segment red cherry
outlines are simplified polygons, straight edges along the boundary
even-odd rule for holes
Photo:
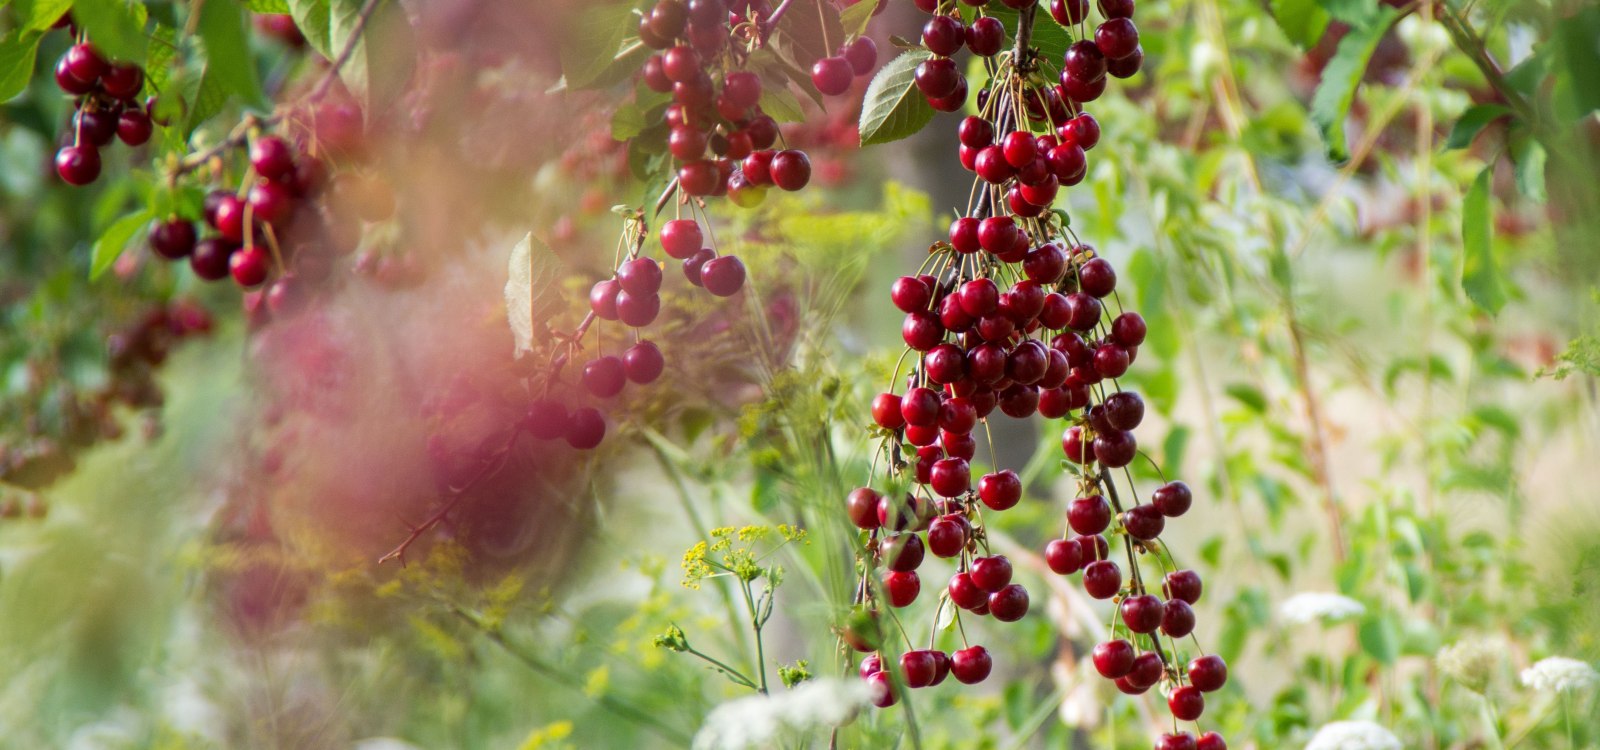
[[[617,307],[617,297],[621,286],[614,280],[601,280],[592,286],[589,296],[591,310],[600,320],[616,320],[618,316]]]
[[[1008,469],[984,475],[979,481],[978,490],[980,498],[986,506],[996,511],[1003,511],[1013,507],[1021,500],[1022,488],[1019,476],[1013,471]]]
[[[1215,731],[1203,733],[1198,739],[1196,746],[1196,750],[1227,750],[1227,746],[1226,742],[1222,736]]]
[[[920,580],[915,572],[889,571],[883,575],[883,584],[891,605],[896,608],[903,608],[914,602],[920,592]]]
[[[914,650],[902,654],[900,661],[901,668],[907,684],[910,688],[920,688],[932,685],[936,676],[937,664],[931,651],[923,650]]]
[[[623,359],[628,380],[641,384],[648,384],[658,379],[664,371],[665,361],[660,349],[652,342],[644,340],[634,344],[624,352]]]
[[[1193,659],[1188,666],[1187,673],[1190,683],[1203,692],[1214,692],[1221,689],[1226,683],[1228,674],[1226,664],[1220,656],[1208,655]]]
[[[618,320],[627,326],[636,328],[648,325],[654,321],[660,312],[661,302],[659,295],[655,294],[633,294],[624,289],[617,293],[616,300]]]
[[[236,244],[220,238],[209,238],[198,243],[190,256],[190,265],[196,276],[204,280],[215,281],[227,277],[230,272],[230,256],[239,248]]]
[[[1164,603],[1158,598],[1148,593],[1124,599],[1120,605],[1120,612],[1123,620],[1129,629],[1136,633],[1143,634],[1152,633],[1159,628],[1164,614]]]
[[[582,382],[586,390],[599,398],[610,398],[620,394],[626,383],[625,366],[619,357],[607,355],[592,360],[585,364],[582,375]]]
[[[1166,601],[1161,626],[1162,632],[1173,638],[1181,638],[1191,634],[1197,621],[1192,607],[1186,602],[1174,599]]]
[[[55,158],[55,163],[58,174],[66,182],[72,185],[79,186],[90,184],[99,176],[101,169],[101,160],[97,149],[92,145],[86,143],[79,146],[66,146],[59,150]]]
[[[1097,671],[1107,679],[1115,679],[1123,677],[1132,671],[1137,653],[1133,645],[1124,638],[1097,644],[1092,651],[1092,661]]]
[[[848,89],[855,73],[849,61],[845,57],[823,57],[813,64],[811,74],[813,85],[824,95],[835,96],[845,93]]]
[[[948,585],[947,589],[952,602],[963,609],[971,610],[981,606],[987,606],[987,600],[988,592],[979,587],[972,579],[969,572],[961,572],[954,575]]]
[[[144,76],[142,69],[135,65],[127,64],[112,64],[101,77],[100,82],[102,88],[107,95],[120,100],[131,100],[136,98],[143,86]]]
[[[786,191],[797,191],[806,186],[811,176],[811,165],[808,157],[804,152],[792,149],[777,152],[774,156],[769,169],[774,184]]]
[[[988,677],[992,669],[992,659],[987,650],[982,646],[971,646],[967,648],[955,651],[950,658],[950,671],[960,683],[967,684],[977,684]]]
[[[1107,59],[1116,60],[1132,55],[1139,46],[1139,35],[1136,27],[1130,19],[1118,17],[1109,19],[1099,25],[1095,32],[1095,43]]]
[[[967,543],[967,527],[961,516],[942,516],[934,521],[929,526],[927,547],[936,557],[949,558],[958,556]]]
[[[728,297],[738,292],[743,286],[746,276],[745,267],[737,257],[730,255],[711,259],[703,263],[700,267],[698,276],[703,286],[715,296]]]
[[[177,218],[173,218],[166,221],[158,223],[151,228],[149,235],[149,243],[152,249],[163,258],[174,260],[188,256],[194,249],[197,237],[193,223]]]
[[[136,147],[148,142],[153,132],[153,124],[147,112],[142,109],[126,109],[120,115],[117,122],[117,137],[129,146]]]
[[[880,504],[884,497],[872,489],[863,487],[851,491],[847,497],[846,504],[848,516],[858,528],[869,530],[879,528],[881,524],[879,513]]]
[[[1069,575],[1075,573],[1083,566],[1083,550],[1076,540],[1068,539],[1054,539],[1047,544],[1045,550],[1045,559],[1051,570],[1059,575]]]
[[[1133,687],[1142,690],[1146,689],[1158,683],[1164,675],[1164,666],[1159,656],[1153,652],[1145,652],[1138,655],[1135,659],[1132,670],[1123,679],[1127,680]]]
[[[979,116],[969,115],[963,119],[958,128],[958,137],[963,146],[975,149],[982,148],[992,144],[994,135],[993,125],[987,120]]]
[[[1204,708],[1204,697],[1201,691],[1192,686],[1184,686],[1175,689],[1168,699],[1168,707],[1174,717],[1181,721],[1196,721],[1202,715]]]
[[[259,245],[233,253],[229,260],[229,269],[234,279],[239,286],[248,288],[257,286],[264,282],[268,275],[270,260],[268,254]]]
[[[659,239],[664,250],[669,257],[682,260],[690,257],[702,247],[703,235],[697,223],[691,219],[674,219],[665,223],[660,231]]]
[[[982,57],[991,57],[999,53],[1003,46],[1006,35],[1004,24],[998,19],[992,16],[986,16],[976,19],[965,31],[965,38],[966,44],[973,54]]]
[[[1202,593],[1203,585],[1201,577],[1194,570],[1179,570],[1167,574],[1163,581],[1163,591],[1169,599],[1183,601],[1191,605],[1197,603]]]
[[[1008,559],[1003,554],[989,557],[977,557],[973,559],[970,573],[973,583],[983,591],[992,593],[998,591],[1008,584],[1011,580],[1013,569]]]
[[[1111,518],[1111,507],[1103,495],[1095,494],[1074,499],[1069,505],[1067,519],[1070,527],[1078,534],[1091,535],[1102,533],[1109,526]]]
[[[1124,513],[1121,519],[1123,525],[1130,537],[1142,541],[1150,541],[1158,538],[1164,529],[1165,523],[1165,517],[1153,506],[1149,504],[1142,504],[1129,509]]]
[[[260,176],[270,180],[282,180],[294,171],[294,156],[292,147],[283,139],[277,136],[266,136],[257,139],[250,145],[249,158],[252,166]]]
[[[925,547],[920,537],[914,533],[901,533],[884,537],[879,542],[879,555],[891,571],[907,572],[916,570],[925,558]]]
[[[93,46],[87,43],[80,43],[69,48],[62,59],[62,63],[67,71],[76,79],[91,85],[98,81],[110,68],[106,61]]]
[[[871,654],[863,659],[859,667],[859,674],[864,680],[872,675],[882,671],[882,658],[877,654]]]
[[[886,708],[894,705],[898,699],[897,693],[893,683],[886,671],[878,671],[867,678],[869,689],[869,700],[876,706],[880,708]]]
[[[1193,735],[1187,732],[1165,733],[1159,738],[1155,746],[1155,750],[1196,750],[1197,744]]]
[[[1101,599],[1108,599],[1114,596],[1120,591],[1122,584],[1122,574],[1115,562],[1101,559],[1088,564],[1084,569],[1083,583],[1086,591],[1092,598]]]
[[[1124,312],[1112,321],[1112,338],[1125,347],[1136,347],[1144,342],[1146,335],[1146,323],[1138,313],[1130,312]]]
[[[855,76],[866,76],[872,73],[876,66],[878,55],[877,45],[871,38],[864,36],[858,38],[841,50],[842,55],[849,63]]]
[[[1029,597],[1025,588],[1019,584],[1012,583],[989,595],[989,608],[995,618],[1003,622],[1013,622],[1019,620],[1026,615],[1029,605]]]

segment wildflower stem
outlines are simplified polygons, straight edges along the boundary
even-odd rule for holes
[[[697,650],[691,646],[686,648],[685,652],[698,657],[709,663],[715,668],[723,673],[733,682],[751,689],[764,691],[750,678],[738,670],[717,659]]]

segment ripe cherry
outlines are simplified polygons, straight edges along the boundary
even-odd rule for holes
[[[871,408],[875,422],[884,429],[894,430],[904,426],[905,422],[902,412],[902,398],[892,393],[880,393],[875,397]]]
[[[1127,18],[1116,17],[1107,20],[1099,25],[1095,32],[1095,43],[1108,59],[1115,60],[1132,55],[1139,45],[1139,37],[1137,29],[1131,20]]]
[[[1127,675],[1133,668],[1137,652],[1133,645],[1125,639],[1117,639],[1097,644],[1092,650],[1092,660],[1097,672],[1107,679],[1116,679]]]
[[[210,281],[221,280],[229,275],[229,262],[231,254],[237,249],[238,245],[220,238],[209,238],[198,243],[190,256],[191,268],[199,278]]]
[[[1075,499],[1070,503],[1067,518],[1070,527],[1077,533],[1083,535],[1091,535],[1103,533],[1109,526],[1111,518],[1111,508],[1108,502],[1102,495],[1094,494]]]
[[[891,605],[896,608],[903,608],[914,602],[920,592],[920,580],[915,572],[889,571],[883,575],[883,584]]]
[[[950,57],[960,50],[965,40],[965,33],[960,19],[952,16],[936,15],[924,24],[921,37],[923,43],[933,54],[943,57]]]
[[[895,281],[891,289],[891,298],[895,306],[903,312],[908,313],[927,310],[933,295],[932,291],[926,283],[915,277],[902,277]]]
[[[1068,326],[1077,331],[1088,331],[1093,329],[1101,318],[1102,308],[1100,301],[1092,296],[1082,292],[1076,292],[1067,296],[1070,313]]]
[[[108,110],[79,109],[73,116],[73,128],[80,142],[86,141],[93,146],[102,147],[110,143],[116,136],[118,120],[116,113]]]
[[[812,83],[822,94],[832,96],[843,94],[849,89],[854,73],[852,66],[845,57],[823,57],[814,63],[811,72]]]
[[[1135,47],[1133,52],[1121,58],[1108,61],[1107,70],[1108,74],[1115,78],[1124,79],[1132,77],[1141,69],[1144,59],[1144,53],[1141,45]]]
[[[259,245],[236,252],[229,258],[229,267],[231,275],[239,286],[248,288],[258,286],[266,280],[269,270],[270,260],[267,253]]]
[[[967,46],[973,54],[982,57],[990,57],[999,53],[1005,41],[1005,29],[1003,23],[998,19],[992,16],[986,16],[974,20],[973,24],[965,30],[965,39]]]
[[[1019,230],[1011,216],[995,216],[984,219],[979,223],[977,236],[980,247],[985,250],[992,253],[1004,253],[1016,244]],[[979,315],[988,314],[975,312],[969,310],[971,314]]]
[[[69,48],[62,59],[65,68],[77,80],[93,84],[108,71],[109,66],[106,61],[93,46],[87,43],[80,43]]]
[[[149,115],[145,110],[137,108],[130,108],[123,111],[118,117],[116,129],[117,137],[127,145],[131,147],[136,147],[142,145],[148,141],[153,133],[153,124]]]
[[[1148,541],[1156,539],[1164,531],[1165,517],[1151,504],[1141,504],[1127,510],[1122,517],[1122,523],[1129,536],[1140,541]]]
[[[871,74],[876,66],[878,54],[877,46],[871,38],[862,35],[841,50],[841,54],[850,64],[853,73],[857,76],[865,76]]]
[[[659,295],[655,294],[633,294],[624,289],[617,293],[616,300],[618,320],[628,326],[637,328],[648,325],[655,320],[660,311],[661,303]]]
[[[736,256],[728,255],[707,260],[699,268],[699,279],[704,287],[715,296],[728,297],[738,292],[745,282],[746,272],[743,264]]]
[[[907,684],[910,688],[920,688],[932,685],[936,676],[937,666],[936,661],[931,651],[923,650],[906,651],[900,658],[900,665]]]
[[[996,511],[1003,511],[1013,507],[1021,500],[1022,488],[1019,476],[1012,470],[1008,469],[984,475],[979,481],[978,490],[979,497],[986,506]]]
[[[251,165],[261,177],[271,180],[279,180],[291,174],[294,168],[294,156],[292,148],[285,140],[277,136],[266,136],[256,139],[250,146],[249,157]]]
[[[930,479],[930,484],[936,493],[944,497],[957,497],[967,492],[970,486],[970,467],[966,460],[958,458],[945,458],[934,463]]]
[[[1133,18],[1135,7],[1134,0],[1100,0],[1099,5],[1101,11],[1106,18]]]
[[[1082,548],[1075,539],[1054,539],[1047,544],[1045,550],[1045,560],[1052,571],[1059,575],[1068,575],[1078,572],[1081,568],[1084,561]]]
[[[950,658],[950,670],[957,680],[964,684],[977,684],[988,677],[992,669],[992,659],[987,650],[982,646],[971,646],[967,648],[955,651]]]
[[[1187,673],[1190,683],[1203,692],[1214,692],[1221,689],[1227,682],[1227,665],[1219,655],[1207,655],[1192,660],[1188,666]]]
[[[604,417],[597,409],[590,407],[580,407],[571,413],[565,438],[571,447],[582,450],[592,449],[600,444],[606,432],[606,423]]]
[[[653,343],[647,340],[637,342],[624,352],[623,359],[627,379],[635,383],[648,384],[658,379],[664,371],[665,361],[660,349]]]
[[[1202,593],[1203,585],[1201,577],[1194,570],[1179,570],[1167,574],[1163,581],[1163,592],[1171,600],[1177,600],[1185,602],[1191,605],[1197,603]]]
[[[1212,731],[1202,734],[1198,739],[1196,745],[1196,750],[1227,750],[1227,746],[1226,742],[1222,736],[1216,732]]]
[[[1058,24],[1069,27],[1076,25],[1084,20],[1089,12],[1089,5],[1088,0],[1050,0],[1049,11]]]
[[[811,166],[808,156],[802,151],[790,149],[776,153],[769,168],[773,183],[785,191],[796,191],[802,189],[808,183],[811,176]]]
[[[1115,562],[1101,559],[1088,564],[1084,569],[1083,583],[1086,591],[1091,597],[1098,599],[1108,599],[1114,596],[1120,591],[1122,584],[1122,573]]]
[[[691,219],[673,219],[663,225],[659,236],[662,247],[668,256],[680,260],[689,258],[702,248],[703,236],[697,223]]]
[[[882,661],[880,655],[873,653],[864,658],[859,666],[859,675],[864,679],[883,670]]]
[[[1142,421],[1145,409],[1143,400],[1138,394],[1130,391],[1120,391],[1107,396],[1102,406],[1105,414],[1106,421],[1112,428],[1122,430],[1131,430],[1137,428]]]
[[[1192,493],[1187,484],[1181,481],[1172,481],[1156,489],[1152,495],[1152,504],[1164,515],[1168,517],[1178,517],[1184,515],[1192,505]]]
[[[1164,614],[1164,605],[1160,599],[1150,594],[1143,594],[1124,599],[1120,605],[1120,613],[1124,622],[1131,631],[1141,634],[1152,633],[1159,628]]]
[[[75,186],[83,186],[91,183],[99,176],[101,169],[101,160],[97,149],[92,145],[87,143],[77,146],[66,146],[59,150],[55,158],[56,171],[64,181]]]
[[[589,301],[591,310],[600,320],[616,320],[618,316],[617,305],[617,297],[621,287],[614,279],[607,279],[596,283],[590,288]]]
[[[152,249],[163,258],[174,260],[187,256],[193,251],[197,238],[193,223],[177,218],[172,218],[156,224],[151,228],[149,235],[149,243]]]
[[[624,262],[618,269],[616,278],[623,290],[635,295],[646,295],[658,293],[662,282],[662,270],[657,262],[648,258],[640,257]]]
[[[977,557],[973,559],[970,573],[973,583],[983,591],[992,593],[1000,590],[1011,581],[1013,570],[1012,565],[1004,555],[996,555],[988,557]]]
[[[1188,603],[1181,600],[1173,599],[1166,602],[1161,627],[1163,633],[1173,638],[1181,638],[1190,634],[1195,627],[1196,619],[1193,609]]]
[[[914,571],[920,566],[925,557],[925,548],[920,536],[914,533],[902,533],[886,536],[879,541],[879,555],[890,570],[903,572]]]
[[[1081,40],[1068,47],[1063,60],[1063,69],[1069,75],[1084,82],[1091,82],[1104,76],[1106,72],[1106,58],[1098,46],[1093,41]]]
[[[994,127],[987,119],[974,115],[969,115],[963,119],[958,128],[958,137],[962,145],[975,149],[982,148],[992,144],[994,136]]]
[[[1030,250],[1023,258],[1023,270],[1028,279],[1044,285],[1054,284],[1061,279],[1065,272],[1066,256],[1060,246],[1052,242]]]
[[[276,225],[280,225],[292,215],[295,205],[295,197],[289,188],[279,183],[271,182],[258,182],[251,186],[247,196],[247,200],[251,210],[252,219],[256,222]]]
[[[615,356],[607,355],[592,360],[585,365],[582,376],[582,383],[588,391],[597,397],[608,398],[618,395],[624,388],[626,381],[625,366],[621,359]]]
[[[940,517],[931,523],[928,532],[927,549],[937,557],[948,558],[958,556],[967,543],[967,526],[959,516],[950,515]]]
[[[929,351],[943,340],[944,330],[936,317],[927,312],[908,313],[902,325],[902,335],[905,343],[913,349],[920,351]]]
[[[1062,443],[1063,453],[1069,461],[1080,464],[1087,463],[1093,456],[1092,450],[1093,440],[1089,432],[1079,425],[1073,425],[1063,432]]]
[[[866,678],[869,688],[869,699],[875,707],[886,708],[895,705],[898,699],[897,692],[887,671],[879,671]]]
[[[997,620],[1004,622],[1013,622],[1019,620],[1026,615],[1029,607],[1029,597],[1025,588],[1018,583],[1011,583],[989,595],[989,607],[992,614]]]
[[[125,100],[132,100],[136,98],[143,86],[144,76],[142,69],[135,65],[127,64],[112,64],[100,78],[101,87],[106,94],[116,99]]]
[[[1081,113],[1066,123],[1074,143],[1086,151],[1093,149],[1100,139],[1101,135],[1101,129],[1097,120],[1090,113]],[[1115,64],[1116,60],[1110,63]]]
[[[1165,733],[1159,738],[1155,746],[1155,750],[1196,750],[1197,744],[1193,735],[1187,732]]]
[[[1201,691],[1191,685],[1177,688],[1168,698],[1168,707],[1174,717],[1181,721],[1196,721],[1202,715],[1204,708],[1204,697]]]
[[[959,572],[952,577],[947,587],[948,592],[952,602],[963,609],[971,610],[981,606],[987,606],[988,592],[979,587],[972,579],[969,572]]]
[[[880,504],[884,496],[869,488],[862,487],[852,490],[847,497],[846,502],[847,513],[852,521],[858,528],[869,530],[879,528],[881,524],[879,513]]]
[[[992,184],[998,185],[1005,182],[1015,175],[1015,170],[1005,158],[1003,147],[998,145],[991,145],[979,150],[974,162],[975,170],[979,177]]]
[[[1117,430],[1111,430],[1097,433],[1094,439],[1093,449],[1095,459],[1108,468],[1121,468],[1131,463],[1137,454],[1137,442],[1132,432]]]
[[[979,317],[990,315],[997,309],[999,294],[998,288],[994,282],[987,278],[980,278],[965,282],[958,291],[961,309],[970,316]]]
[[[94,91],[96,87],[96,80],[83,81],[71,73],[67,59],[64,57],[58,61],[54,73],[55,80],[59,88],[65,93],[76,96],[86,95]]]
[[[1142,691],[1157,684],[1163,677],[1165,672],[1163,663],[1158,655],[1153,652],[1143,652],[1136,657],[1131,671],[1122,679],[1127,680],[1130,685]]]
[[[1125,347],[1136,347],[1145,341],[1147,328],[1145,321],[1138,313],[1130,312],[1124,312],[1112,321],[1112,338]]]

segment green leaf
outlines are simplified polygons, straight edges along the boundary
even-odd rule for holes
[[[291,14],[291,9],[287,0],[245,0],[245,4],[250,12],[262,14],[277,14],[282,15]]]
[[[75,21],[86,30],[96,46],[109,57],[120,61],[143,65],[146,57],[147,41],[144,30],[147,12],[143,4],[126,2],[122,0],[75,0],[72,10]]]
[[[759,103],[761,109],[779,123],[804,122],[805,116],[799,101],[787,87],[779,87],[775,85],[765,85],[762,91]]]
[[[201,125],[219,112],[227,102],[228,95],[226,89],[218,80],[207,66],[203,71],[196,91],[193,97],[188,119],[185,126],[185,134],[191,134]]]
[[[1544,147],[1536,140],[1531,137],[1524,137],[1514,141],[1512,145],[1512,155],[1515,167],[1515,178],[1519,193],[1537,203],[1544,203],[1547,198],[1545,180],[1545,172],[1547,153]]]
[[[1036,19],[1030,45],[1038,51],[1040,58],[1057,65],[1072,42],[1071,32],[1054,21],[1041,7],[1036,13]],[[1020,24],[1020,11],[1009,7],[992,5],[984,10],[987,15],[994,17],[1002,22],[1008,39],[1013,38]],[[970,24],[976,18],[976,10],[963,4],[963,21]]]
[[[846,36],[839,15],[829,3],[797,2],[778,22],[775,36],[790,53],[795,63],[807,72],[818,59],[833,55]]]
[[[226,91],[239,97],[247,103],[259,107],[267,106],[249,48],[249,40],[246,32],[244,15],[237,4],[229,0],[207,0],[201,8],[197,27],[206,55],[208,71]]]
[[[1570,96],[1575,109],[1574,116],[1582,117],[1600,108],[1600,44],[1595,43],[1600,37],[1600,8],[1591,3],[1579,3],[1581,10],[1565,17],[1553,26],[1554,41],[1569,74],[1567,82]]]
[[[1369,24],[1377,14],[1377,4],[1367,0],[1316,0],[1316,4],[1334,19],[1355,27],[1363,27]]]
[[[1493,121],[1512,112],[1507,107],[1497,104],[1479,104],[1468,108],[1456,121],[1446,141],[1445,149],[1460,149],[1468,147],[1479,133]]]
[[[670,95],[659,95],[641,86],[634,102],[620,106],[614,113],[611,122],[612,137],[616,140],[623,141],[634,137],[662,120]]]
[[[1321,80],[1316,89],[1311,102],[1311,117],[1322,132],[1330,160],[1344,162],[1348,157],[1343,125],[1373,51],[1397,15],[1393,9],[1385,6],[1369,24],[1354,28],[1341,40],[1333,57],[1324,68]]]
[[[621,3],[588,8],[578,15],[574,25],[564,36],[559,52],[561,68],[569,88],[576,89],[587,88],[612,66],[613,60],[621,50],[623,42],[637,26],[636,17],[628,4]]]
[[[328,42],[335,58],[353,43],[348,60],[340,70],[340,78],[355,95],[362,98],[369,113],[377,113],[395,104],[401,97],[415,67],[416,48],[414,35],[407,17],[398,0],[381,0],[358,39],[352,40],[359,22],[362,0],[334,0],[329,11]]]
[[[864,34],[878,4],[875,0],[859,0],[855,3],[847,7],[840,13],[839,20],[840,26],[847,37],[852,39]]]
[[[1225,386],[1225,393],[1256,413],[1261,414],[1265,413],[1268,405],[1265,397],[1259,389],[1247,383],[1233,383]]]
[[[0,42],[0,103],[9,100],[25,90],[32,75],[38,46],[43,33],[39,31],[19,28],[6,35]]]
[[[18,0],[15,4],[20,29],[42,31],[50,29],[58,20],[72,8],[72,0]]]
[[[1374,616],[1363,620],[1359,627],[1358,638],[1364,652],[1383,665],[1392,665],[1399,656],[1399,634],[1393,622],[1380,616]]]
[[[134,236],[152,218],[146,209],[124,216],[109,226],[95,242],[92,249],[90,278],[95,279],[104,273],[117,259],[131,242]]]
[[[158,24],[151,37],[155,43],[151,46],[145,66],[146,78],[149,88],[154,91],[165,91],[172,76],[172,62],[176,57],[177,50],[176,33],[172,28]]]
[[[1497,313],[1505,304],[1507,297],[1491,248],[1492,230],[1492,210],[1490,204],[1490,185],[1493,169],[1492,164],[1479,174],[1465,197],[1462,212],[1462,229],[1463,257],[1461,285],[1469,298],[1479,307],[1492,315]]]
[[[914,77],[917,66],[932,55],[926,50],[908,50],[887,64],[874,76],[865,94],[859,123],[860,141],[863,146],[885,143],[907,137],[921,130],[933,117],[935,112],[915,86]]]
[[[310,46],[325,58],[331,59],[336,53],[330,51],[329,32],[331,14],[328,0],[288,0],[291,15]]]
[[[1308,49],[1316,45],[1321,38],[1330,19],[1329,14],[1314,0],[1271,0],[1270,4],[1273,17],[1288,39],[1302,49]]]

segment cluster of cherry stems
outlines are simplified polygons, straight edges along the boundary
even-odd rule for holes
[[[1004,556],[991,553],[982,514],[1007,510],[1022,500],[1022,481],[1012,470],[995,470],[972,484],[973,430],[997,408],[1009,417],[1067,418],[1061,449],[1079,477],[1079,496],[1070,503],[1062,536],[1046,545],[1043,558],[1054,574],[1081,575],[1088,596],[1114,602],[1110,638],[1092,649],[1094,668],[1126,694],[1138,695],[1162,684],[1175,720],[1198,721],[1206,694],[1224,686],[1227,666],[1214,654],[1178,665],[1176,640],[1192,634],[1202,583],[1195,571],[1177,569],[1159,538],[1167,521],[1189,511],[1193,494],[1184,482],[1165,482],[1145,504],[1122,505],[1111,471],[1122,470],[1132,491],[1132,474],[1125,469],[1139,454],[1133,431],[1145,417],[1143,399],[1115,382],[1130,368],[1147,333],[1144,319],[1135,312],[1120,312],[1114,267],[1048,211],[1060,186],[1078,184],[1087,172],[1086,153],[1100,140],[1100,126],[1081,106],[1103,94],[1107,74],[1126,78],[1143,64],[1130,0],[1104,0],[1095,37],[1072,43],[1054,81],[1026,42],[1035,11],[1032,0],[1008,0],[1027,29],[1010,55],[985,61],[992,84],[978,94],[979,115],[965,117],[959,128],[961,164],[977,174],[971,203],[918,273],[895,281],[890,299],[906,316],[901,332],[909,350],[919,355],[902,393],[882,392],[872,403],[872,417],[882,432],[883,486],[913,486],[910,492],[857,488],[846,498],[848,516],[863,531],[862,574],[855,605],[875,618],[880,601],[897,610],[918,599],[924,552],[956,561],[956,572],[940,596],[930,647],[903,652],[897,670],[886,669],[880,654],[872,653],[859,665],[879,707],[898,702],[901,687],[936,686],[949,674],[967,685],[985,680],[993,666],[988,650],[974,644],[948,654],[933,647],[943,609],[951,605],[965,645],[962,613],[1016,622],[1029,610],[1029,596]],[[966,82],[950,57],[963,45],[986,59],[999,55],[1007,36],[1000,20],[983,14],[964,27],[951,3],[918,3],[935,17],[923,29],[922,42],[934,55],[916,70],[916,85],[935,108],[953,110],[965,104]],[[1215,731],[1196,736],[1177,729],[1158,738],[1156,750],[1223,750],[1227,744]],[[1050,8],[1056,21],[1070,28],[1084,23],[1088,4],[1058,1]],[[1139,564],[1145,554],[1167,571],[1157,596]],[[1109,535],[1120,536],[1131,577],[1111,558]],[[845,634],[845,642],[860,651],[877,652],[879,643]]]

